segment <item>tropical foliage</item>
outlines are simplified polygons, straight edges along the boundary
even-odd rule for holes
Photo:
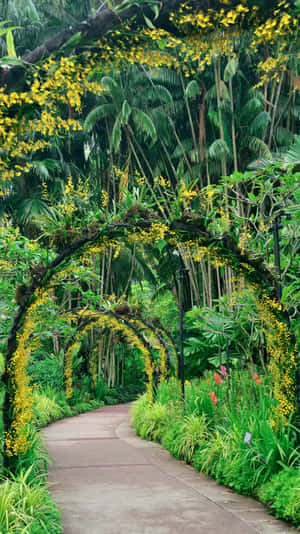
[[[300,156],[299,37],[299,5],[294,2],[244,2],[234,5],[214,3],[209,10],[195,3],[185,4],[166,16],[164,1],[100,5],[95,1],[79,1],[5,0],[0,7],[0,143],[0,294],[0,360],[4,474],[12,469],[18,477],[38,476],[46,460],[37,445],[36,429],[50,421],[107,403],[127,401],[148,390],[136,406],[135,424],[141,437],[159,440],[174,454],[240,491],[259,494],[265,503],[273,499],[274,489],[290,477],[298,481],[299,367],[300,325],[299,242],[300,214],[299,175]],[[180,310],[185,313],[183,337],[187,385],[184,411],[177,384],[179,343]],[[273,507],[281,516],[298,521],[298,502],[293,488],[289,498],[281,493]],[[113,14],[114,26],[86,41],[85,30],[100,20],[102,11]],[[246,429],[256,436],[255,447],[249,448],[240,441]],[[17,495],[17,478],[3,490]],[[48,518],[55,533],[57,513],[52,510]],[[173,413],[172,426],[167,425],[169,410]],[[77,34],[72,31],[84,20]],[[41,488],[38,477],[33,488]]]

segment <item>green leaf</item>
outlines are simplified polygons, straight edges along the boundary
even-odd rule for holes
[[[296,164],[300,163],[300,137],[297,137],[294,144],[288,151],[284,156],[284,163],[287,164]]]
[[[268,147],[264,142],[263,140],[258,138],[254,136],[249,138],[249,147],[252,152],[257,156],[263,157],[271,161],[273,160],[272,155]]]
[[[154,14],[154,20],[156,20],[158,18],[159,14],[159,8],[157,3],[156,3],[152,5],[151,8]]]
[[[235,57],[231,59],[227,64],[224,71],[224,81],[226,82],[233,78],[233,77],[236,73],[238,68],[238,64],[239,62],[237,57]]]
[[[20,59],[16,57],[5,56],[0,59],[0,65],[14,66],[18,66],[25,67],[25,63]]]
[[[145,15],[144,14],[144,19],[147,25],[150,29],[155,29],[155,27],[150,19]]]
[[[5,367],[5,362],[3,354],[0,351],[0,376],[4,373]]]
[[[11,57],[17,57],[15,48],[13,35],[11,29],[10,29],[7,31],[6,40],[8,55]]]
[[[0,36],[1,36],[5,34],[9,31],[11,31],[15,29],[19,29],[21,27],[17,26],[13,26],[15,27],[5,28],[0,30]]]
[[[78,32],[69,39],[60,49],[65,51],[68,50],[70,51],[77,47],[78,45],[81,41],[82,36],[81,32]]]
[[[184,94],[184,98],[187,99],[196,97],[200,92],[201,90],[196,80],[191,80],[188,84],[185,90]]]
[[[121,125],[125,125],[128,124],[128,121],[132,110],[127,100],[125,100],[122,105],[120,116]]]
[[[158,248],[161,253],[162,251],[165,247],[167,243],[167,241],[162,239],[163,240],[161,240],[156,243],[156,247]]]
[[[167,44],[167,40],[165,39],[159,39],[157,42],[158,45],[161,50],[165,50],[163,49],[165,48]]]
[[[115,152],[117,152],[119,148],[121,140],[122,131],[121,130],[120,117],[119,115],[114,124],[114,125],[111,136],[110,143],[111,150]]]

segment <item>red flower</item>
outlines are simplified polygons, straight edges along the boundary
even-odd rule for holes
[[[215,406],[218,402],[218,398],[215,394],[214,392],[210,392],[209,394],[212,402]]]
[[[255,372],[253,376],[254,379],[256,383],[256,384],[260,385],[258,384],[262,384],[262,379],[259,379],[257,373]]]
[[[222,384],[223,382],[223,381],[220,375],[216,373],[214,373],[214,376],[216,384]]]

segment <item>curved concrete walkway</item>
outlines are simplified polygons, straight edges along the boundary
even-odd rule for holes
[[[82,415],[56,422],[43,430],[50,456],[55,460],[50,472],[51,489],[54,498],[61,508],[65,534],[229,534],[279,534],[296,532],[286,524],[268,515],[262,505],[251,499],[237,495],[232,491],[218,484],[213,480],[197,472],[191,467],[173,458],[158,445],[136,437],[129,420],[129,404],[105,407]]]

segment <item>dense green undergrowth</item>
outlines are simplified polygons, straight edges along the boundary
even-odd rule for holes
[[[254,496],[263,502],[276,516],[292,521],[300,527],[300,460],[299,431],[290,423],[287,428],[282,424],[275,428],[272,424],[272,415],[277,408],[266,378],[261,380],[254,372],[233,372],[230,378],[217,373],[207,372],[202,379],[198,379],[187,385],[184,406],[181,400],[179,384],[174,380],[160,385],[157,390],[155,402],[151,405],[146,394],[137,401],[132,410],[132,420],[136,431],[142,438],[159,442],[175,457],[193,465],[197,470],[215,478],[218,482],[226,485],[243,494]],[[250,444],[244,442],[246,432],[252,433]]]

